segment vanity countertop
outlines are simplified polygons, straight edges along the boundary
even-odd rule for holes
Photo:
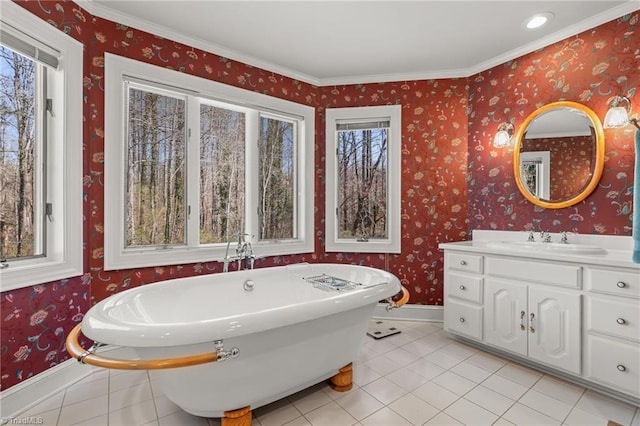
[[[631,261],[632,255],[632,237],[616,236],[573,234],[568,234],[569,244],[580,244],[601,247],[607,251],[602,254],[578,253],[568,253],[556,251],[536,250],[511,250],[501,247],[496,247],[495,242],[527,242],[528,232],[506,231],[495,231],[473,230],[473,241],[450,242],[438,244],[440,249],[450,249],[464,252],[503,255],[526,258],[578,263],[583,264],[637,269],[640,275],[640,264],[636,264]],[[551,234],[552,241],[557,243],[561,238],[560,234]],[[539,244],[543,246],[544,242],[537,242],[533,245]],[[536,242],[540,237],[536,234]]]

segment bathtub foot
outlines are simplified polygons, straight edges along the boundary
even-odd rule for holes
[[[243,408],[235,410],[229,411],[224,411],[224,416],[221,420],[222,426],[250,426],[252,422],[252,414],[251,410],[249,406]]]
[[[352,377],[353,379],[352,363],[350,363],[339,370],[339,373],[330,378],[330,385],[332,389],[338,392],[346,392],[352,389]]]

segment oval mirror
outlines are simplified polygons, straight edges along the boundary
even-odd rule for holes
[[[579,103],[568,101],[559,101],[542,106],[535,111],[523,122],[516,135],[516,145],[514,151],[514,174],[518,188],[527,199],[536,205],[547,208],[564,208],[575,204],[583,200],[595,189],[602,174],[604,163],[604,135],[601,123],[597,115],[589,108]]]

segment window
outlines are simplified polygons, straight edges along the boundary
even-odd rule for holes
[[[105,196],[112,206],[105,211],[105,269],[115,269],[222,260],[230,240],[233,254],[239,234],[249,234],[256,256],[313,252],[313,140],[314,112],[313,108],[113,55],[107,54],[105,58],[106,83],[105,106]]]
[[[82,275],[82,45],[10,1],[3,5],[0,35],[0,259],[0,279],[2,291]]]
[[[327,181],[326,188],[326,251],[373,253],[377,252],[400,253],[400,126],[401,106],[380,106],[336,109],[327,109],[326,116]]]
[[[127,172],[126,195],[126,232],[125,247],[166,246],[184,245],[186,241],[186,198],[185,175],[186,141],[186,97],[164,93],[156,89],[126,82],[126,99],[128,118],[125,122],[126,129],[127,153],[125,168]]]

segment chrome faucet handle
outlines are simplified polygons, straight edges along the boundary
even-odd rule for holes
[[[562,231],[561,234],[561,243],[567,244],[569,243],[567,235],[567,231]]]
[[[546,243],[551,242],[551,234],[547,231],[542,231],[540,234],[541,241]]]
[[[533,230],[529,230],[529,233],[527,241],[530,242],[535,242],[534,232]]]

